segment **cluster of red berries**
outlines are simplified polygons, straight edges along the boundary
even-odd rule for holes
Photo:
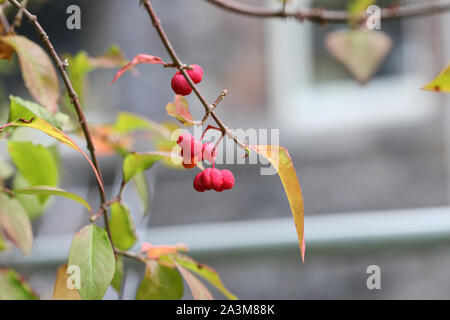
[[[194,189],[199,192],[203,192],[207,190],[214,190],[218,192],[225,190],[231,189],[234,185],[234,176],[231,171],[227,170],[219,170],[215,168],[207,168],[196,175],[196,176],[193,182]]]
[[[173,77],[171,83],[172,88],[174,92],[178,95],[186,96],[190,94],[193,90],[186,79],[180,71],[177,71]],[[192,70],[186,69],[187,73],[194,83],[197,84],[201,82],[203,77],[203,70],[201,66],[197,65],[191,65]]]
[[[189,134],[182,134],[177,138],[177,143],[181,148],[181,157],[183,158],[182,165],[187,169],[194,168],[199,162],[207,160],[212,163],[214,162],[214,159],[217,154],[217,151],[213,143],[203,143],[195,138]]]
[[[234,185],[235,179],[231,171],[227,170],[219,170],[214,167],[215,165],[214,160],[217,154],[214,143],[203,143],[189,134],[181,134],[177,140],[177,144],[181,147],[182,165],[187,169],[197,166],[198,162],[206,160],[213,164],[213,168],[207,168],[196,175],[193,184],[195,190],[199,192],[203,192],[207,190],[214,190],[218,192],[231,189]]]

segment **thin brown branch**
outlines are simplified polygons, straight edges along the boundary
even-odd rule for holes
[[[246,145],[237,138],[232,131],[229,130],[222,122],[214,112],[212,107],[204,96],[192,80],[188,75],[185,69],[186,64],[184,64],[178,56],[167,36],[161,24],[160,20],[152,6],[150,0],[142,0],[141,4],[142,3],[146,9],[155,28],[161,40],[172,60],[174,66],[176,66],[192,88],[194,92],[204,107],[207,114],[209,113],[219,127],[221,131],[234,141],[238,146],[244,149],[247,149]]]
[[[338,10],[326,10],[318,8],[293,10],[289,11],[248,5],[232,0],[204,0],[212,4],[228,11],[243,15],[260,18],[272,18],[270,17],[287,18],[292,17],[301,21],[308,20],[317,23],[346,23],[350,17],[348,11]],[[381,11],[381,19],[389,20],[390,19],[405,18],[421,16],[441,13],[450,9],[450,0],[429,0],[422,3],[411,4],[389,8],[383,8]],[[365,20],[367,16],[365,12],[361,17],[361,21]]]
[[[223,90],[214,103],[212,104],[211,109],[214,110],[226,96],[228,93],[228,91],[227,90]],[[210,114],[211,113],[207,111],[205,114],[205,115],[202,120],[199,124],[200,125],[204,125]]]
[[[23,11],[23,13],[29,22],[33,25],[40,37],[42,42],[51,56],[60,74],[67,89],[69,96],[78,116],[78,120],[84,134],[87,143],[87,147],[90,153],[93,164],[98,173],[100,180],[103,185],[103,180],[101,170],[97,158],[91,134],[83,111],[78,97],[75,91],[68,75],[65,69],[67,65],[61,59],[57,53],[47,34],[38,21],[37,17],[31,13],[16,0],[7,0],[16,8]],[[102,205],[106,200],[105,192],[99,181],[98,188]],[[107,213],[106,211],[103,215],[105,222],[105,227],[112,243]]]
[[[10,25],[9,22],[4,13],[4,10],[6,7],[4,2],[0,7],[0,23],[3,30],[3,34],[7,34],[8,33],[10,29]],[[7,4],[9,4],[8,2]]]
[[[13,33],[15,29],[16,28],[20,27],[21,23],[22,23],[24,10],[26,7],[28,3],[28,0],[23,0],[21,3],[21,7],[18,11],[12,24],[11,23],[10,31],[8,32]]]

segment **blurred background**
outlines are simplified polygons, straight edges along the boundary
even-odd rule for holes
[[[347,27],[343,25],[320,26],[306,22],[248,18],[220,10],[204,1],[153,0],[169,38],[183,61],[201,65],[206,73],[200,87],[210,102],[225,88],[230,92],[216,111],[226,124],[233,128],[279,129],[281,145],[287,148],[293,158],[305,199],[306,264],[302,264],[289,205],[278,176],[262,176],[258,165],[223,165],[235,173],[236,187],[225,193],[197,193],[191,188],[195,171],[170,169],[159,164],[147,173],[151,199],[150,214],[141,219],[142,209],[132,188],[125,189],[124,202],[132,209],[140,240],[157,244],[186,243],[192,256],[218,270],[225,285],[241,299],[369,299],[450,298],[450,277],[447,266],[450,261],[450,125],[449,100],[448,96],[419,90],[449,62],[450,41],[444,32],[450,29],[450,13],[381,23],[381,29],[393,38],[395,47],[373,80],[364,86],[357,84],[326,50],[323,39],[328,32]],[[93,56],[101,54],[112,44],[118,44],[128,59],[144,52],[169,59],[145,11],[134,1],[112,0],[30,1],[29,10],[36,12],[58,51],[74,54],[83,48]],[[127,74],[113,86],[109,84],[116,70],[97,71],[91,74],[86,102],[87,118],[94,123],[113,123],[118,110],[130,111],[158,121],[169,120],[164,106],[174,98],[169,84],[174,71],[151,65],[138,66],[139,77]],[[87,215],[79,205],[56,198],[43,216],[33,222],[36,241],[32,256],[24,258],[17,252],[0,254],[0,265],[13,265],[24,274],[43,299],[51,299],[57,267],[66,261],[74,231],[87,224]],[[98,202],[95,182],[86,164],[73,152],[61,147],[63,168],[62,187],[89,199],[93,205]],[[8,94],[28,97],[16,62],[2,67],[2,112],[6,114]],[[121,161],[118,156],[100,158],[104,177],[111,195],[117,192],[121,178]],[[121,298],[133,298],[144,269],[128,260],[124,294]],[[72,4],[80,5],[82,15],[82,29],[71,31],[66,28],[66,8]],[[348,1],[302,1],[292,1],[289,7],[324,7],[345,10]],[[368,290],[366,269],[372,264],[381,268],[381,290]],[[203,108],[193,95],[189,95],[190,109],[196,119],[202,119]],[[38,42],[31,25],[24,23],[19,32]],[[241,1],[257,5],[280,6],[277,1]],[[5,140],[1,142],[1,158],[8,159]],[[108,290],[106,299],[118,298],[114,290]],[[380,7],[400,1],[378,1]],[[223,296],[211,289],[217,299]]]

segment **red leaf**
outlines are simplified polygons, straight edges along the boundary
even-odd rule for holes
[[[126,72],[134,67],[139,64],[164,64],[164,63],[160,57],[144,54],[139,54],[132,59],[132,61],[127,64],[118,71],[115,76],[111,83],[113,83],[118,79]]]

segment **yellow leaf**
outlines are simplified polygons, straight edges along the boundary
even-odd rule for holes
[[[442,70],[440,74],[431,82],[427,85],[422,88],[422,89],[431,91],[440,92],[445,92],[450,93],[450,64],[443,70]]]
[[[70,280],[67,271],[67,264],[64,264],[58,268],[58,269],[55,281],[53,296],[53,300],[81,300],[81,297],[77,289],[69,289],[67,285]]]
[[[281,146],[271,145],[256,145],[249,147],[254,150],[259,154],[269,160],[270,162],[277,171],[279,175],[287,196],[291,209],[296,229],[303,263],[304,261],[305,250],[304,229],[304,209],[303,198],[300,186],[292,160],[287,150]]]
[[[43,132],[82,154],[82,155],[89,163],[94,171],[100,187],[104,190],[103,184],[102,184],[100,176],[98,172],[90,159],[76,143],[70,137],[60,130],[50,124],[44,120],[38,117],[34,117],[29,120],[23,119],[18,119],[10,123],[0,126],[0,132],[3,128],[10,127],[16,127],[14,126],[32,128]]]

